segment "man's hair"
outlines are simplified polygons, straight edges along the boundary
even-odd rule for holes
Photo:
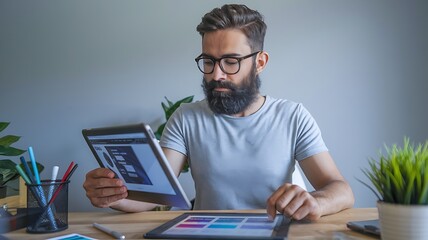
[[[226,29],[239,29],[246,35],[250,48],[254,51],[263,50],[264,39],[267,27],[261,14],[255,10],[253,10],[244,5],[232,4],[226,4],[220,8],[216,8],[202,17],[202,21],[196,28],[203,38],[205,33]]]

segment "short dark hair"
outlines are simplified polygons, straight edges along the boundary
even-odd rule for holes
[[[226,4],[220,8],[216,8],[202,17],[202,21],[196,28],[199,33],[203,37],[205,33],[231,28],[240,29],[247,37],[250,48],[254,51],[258,51],[263,50],[264,40],[267,27],[263,19],[263,16],[257,11],[251,9],[244,5],[232,4]]]

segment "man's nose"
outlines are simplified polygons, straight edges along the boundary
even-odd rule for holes
[[[217,61],[214,65],[214,69],[212,75],[212,79],[216,81],[221,81],[226,79],[226,75],[222,70],[220,66],[220,63],[218,62]]]

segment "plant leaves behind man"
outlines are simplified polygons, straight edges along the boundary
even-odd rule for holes
[[[162,102],[161,104],[164,111],[166,121],[158,127],[158,128],[155,133],[156,138],[159,140],[160,140],[162,134],[165,127],[166,123],[170,117],[179,106],[183,103],[189,103],[193,101],[194,96],[193,95],[184,98],[174,103],[170,101],[166,96],[165,98],[167,103]]]
[[[155,133],[155,136],[159,141],[161,137],[165,127],[168,120],[178,107],[183,103],[191,103],[193,100],[194,96],[193,95],[184,98],[174,103],[170,101],[167,97],[165,97],[166,101],[166,103],[162,102],[161,104],[164,111],[165,116],[166,120],[164,123],[159,126]],[[188,172],[189,168],[187,161],[183,167],[182,172]]]

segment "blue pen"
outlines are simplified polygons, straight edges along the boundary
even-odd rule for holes
[[[24,169],[30,181],[29,185],[30,184],[34,184],[35,182],[35,180],[31,171],[24,157],[22,155],[20,158],[21,162],[24,167]]]
[[[30,145],[30,147],[28,147],[28,150],[29,154],[33,169],[34,173],[34,176],[37,184],[41,184],[39,175],[35,159],[33,149]]]

